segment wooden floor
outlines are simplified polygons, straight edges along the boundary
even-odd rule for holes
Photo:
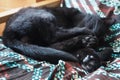
[[[0,24],[0,35],[1,37],[4,29],[5,23],[1,23],[3,24]]]
[[[41,1],[44,1],[42,0],[0,0],[0,12],[1,12],[15,8],[22,7],[33,4],[34,3]],[[0,36],[1,36],[4,29],[5,23],[1,24],[0,25]]]
[[[43,1],[41,0],[0,0],[0,12],[14,8],[21,7],[21,6],[25,6],[35,3],[39,1]]]

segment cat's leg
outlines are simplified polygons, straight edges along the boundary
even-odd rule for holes
[[[96,37],[92,35],[80,35],[78,36],[77,36],[67,39],[63,41],[58,42],[51,45],[50,46],[50,47],[60,50],[68,51],[69,52],[73,52],[82,48],[91,47],[95,47],[98,43],[98,41]]]

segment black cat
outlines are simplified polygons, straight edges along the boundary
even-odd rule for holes
[[[79,62],[82,64],[85,64],[84,60],[84,58],[85,60],[87,55],[89,57],[87,61],[88,65],[89,63],[93,65],[91,66],[86,66],[84,65],[84,70],[85,69],[91,72],[92,71],[98,68],[101,64],[100,57],[94,51],[93,53],[89,52],[89,49],[86,53],[78,52],[81,51],[85,52],[84,51],[80,49],[87,48],[94,48],[98,46],[100,40],[102,43],[102,39],[108,27],[104,20],[97,16],[96,15],[84,14],[80,12],[76,9],[72,8],[36,8],[28,7],[30,8],[25,8],[20,10],[20,11],[15,14],[7,21],[5,29],[3,33],[3,43],[15,51],[19,53],[27,56],[37,60],[44,60],[52,63],[56,63],[61,59],[67,61]],[[85,56],[78,56],[78,54],[83,55]],[[91,68],[88,69],[87,67],[91,67]],[[91,62],[91,58],[93,63],[93,64]],[[91,55],[88,54],[91,53]],[[90,56],[92,55],[93,57]]]

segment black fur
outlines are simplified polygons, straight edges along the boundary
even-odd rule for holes
[[[56,63],[61,59],[67,61],[80,62],[85,67],[82,67],[90,72],[98,68],[101,64],[100,58],[96,53],[98,52],[91,52],[89,49],[88,52],[86,48],[94,48],[98,46],[100,41],[102,42],[102,39],[107,29],[107,25],[105,24],[104,20],[97,16],[96,15],[84,14],[80,12],[77,9],[71,8],[26,8],[21,10],[11,17],[7,22],[6,27],[3,33],[3,41],[5,45],[9,47],[15,51],[19,53],[27,56],[37,60],[44,60],[52,63]],[[90,62],[90,67],[88,64],[88,67],[84,65],[86,62],[82,61],[86,58],[87,55],[91,56],[92,55],[94,59],[92,59],[93,63],[91,63],[91,58],[88,58],[87,62],[89,64]],[[82,48],[85,48],[86,52],[84,54],[84,50],[82,50]],[[98,63],[99,64],[95,64],[94,61]],[[78,56],[79,54],[83,56]],[[88,54],[91,53],[91,55]]]

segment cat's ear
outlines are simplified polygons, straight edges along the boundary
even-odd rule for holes
[[[102,19],[106,25],[110,25],[109,26],[115,23],[117,21],[113,18],[107,17],[106,18],[102,18]]]
[[[110,47],[105,47],[105,49],[103,51],[99,52],[98,56],[99,56],[102,61],[109,61],[114,59],[111,57],[111,56],[113,52],[113,49]]]

